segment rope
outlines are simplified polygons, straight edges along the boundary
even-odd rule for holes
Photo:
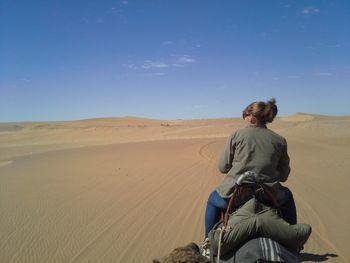
[[[219,263],[220,261],[221,247],[222,239],[222,235],[225,229],[225,227],[223,226],[220,231],[219,239],[218,248],[217,258],[216,262]]]
[[[238,196],[239,192],[239,190],[237,186],[235,186],[233,194],[229,201],[224,217],[223,224],[225,227],[227,224],[229,215],[231,214],[233,209],[234,199]]]

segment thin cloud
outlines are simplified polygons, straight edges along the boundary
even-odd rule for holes
[[[126,63],[122,64],[123,67],[134,70],[142,69],[146,70],[153,69],[161,69],[169,67],[167,64],[161,61],[145,60],[141,63]]]
[[[165,41],[164,42],[163,40],[162,45],[172,45],[173,43],[173,41],[167,40]]]
[[[190,64],[196,63],[197,61],[196,59],[188,55],[182,55],[184,56],[180,56],[173,65],[175,67],[183,67]]]
[[[127,23],[127,18],[124,13],[123,11],[123,7],[119,6],[115,7],[111,7],[106,13],[110,16],[113,16],[113,18],[117,18],[119,21],[120,22],[124,24]]]
[[[333,74],[329,72],[318,72],[313,74],[315,76],[330,76]]]
[[[201,45],[200,44],[196,44],[192,46],[191,49],[194,50],[201,48]]]
[[[151,73],[145,73],[142,75],[150,77],[157,76],[163,76],[166,74],[163,72],[155,72]]]
[[[197,62],[196,59],[188,55],[184,55],[182,56],[177,59],[177,63],[175,64],[181,64],[179,65],[183,64],[181,65],[185,64],[189,64]]]
[[[317,44],[306,46],[305,47],[305,48],[312,49],[330,48],[338,48],[343,47],[339,44],[337,43],[331,44],[323,43],[319,43]]]
[[[138,69],[139,67],[137,65],[133,64],[122,64],[122,66],[130,69]]]
[[[128,63],[120,64],[124,67],[133,70],[157,70],[165,69],[171,67],[184,67],[190,64],[192,64],[197,62],[197,60],[191,56],[187,55],[183,55],[181,56],[176,56],[176,57],[173,61],[169,61],[169,63],[167,63],[161,60],[144,60],[143,62],[135,63]]]
[[[302,14],[307,15],[312,14],[316,14],[320,12],[319,8],[310,6],[308,7],[304,7],[304,8],[301,12]]]
[[[158,61],[146,60],[143,63],[142,68],[146,69],[159,68],[166,68],[169,66],[163,62]]]
[[[330,44],[328,45],[327,46],[327,47],[332,48],[339,48],[342,46],[339,44]]]
[[[121,10],[115,7],[112,7],[107,13],[113,14],[117,14],[121,13]]]
[[[128,5],[129,3],[130,2],[125,0],[120,2],[120,3],[124,5]]]

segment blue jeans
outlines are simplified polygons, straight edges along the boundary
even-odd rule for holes
[[[207,238],[210,231],[220,219],[220,214],[223,209],[227,209],[229,199],[223,198],[215,191],[213,191],[210,195],[208,199],[205,214],[205,238]]]
[[[287,187],[283,187],[282,190],[284,191],[285,195],[285,200],[283,204],[279,207],[282,214],[283,219],[289,223],[289,224],[293,225],[297,223],[297,213],[295,204],[292,192]]]

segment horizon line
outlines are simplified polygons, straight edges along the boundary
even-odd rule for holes
[[[151,117],[147,116],[129,115],[124,115],[122,116],[103,116],[105,117],[100,116],[83,118],[61,119],[62,120],[31,120],[0,121],[0,124],[17,123],[34,123],[57,122],[67,122],[84,121],[102,119],[116,119],[131,118],[144,119],[164,121],[171,121],[182,120],[186,121],[197,120],[205,120],[226,119],[230,119],[243,118],[240,116],[229,116],[213,117],[191,118],[185,118],[167,119]],[[319,117],[346,117],[350,116],[346,114],[344,115],[323,114],[311,113],[299,112],[295,112],[297,113],[286,115],[280,115],[276,116],[276,119],[300,115],[303,115]]]

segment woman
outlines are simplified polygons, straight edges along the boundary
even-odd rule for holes
[[[232,196],[232,191],[238,177],[246,171],[253,171],[261,177],[262,181],[272,187],[275,191],[284,219],[291,224],[296,224],[296,210],[293,197],[288,188],[282,186],[280,183],[286,181],[290,172],[289,159],[286,139],[267,128],[266,124],[273,121],[278,111],[275,99],[271,99],[265,103],[260,101],[254,102],[247,106],[244,110],[242,116],[245,121],[248,125],[244,128],[238,130],[231,135],[228,139],[220,159],[218,168],[221,172],[226,174],[225,178],[211,194],[208,199],[205,217],[205,237],[207,238],[209,232],[219,220],[221,210],[227,208],[229,198]]]

